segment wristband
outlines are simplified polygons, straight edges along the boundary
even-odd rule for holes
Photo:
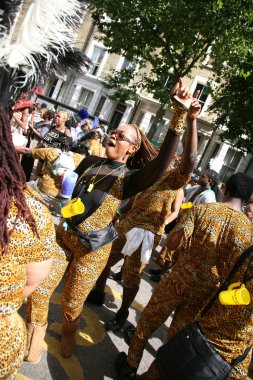
[[[120,218],[123,214],[119,208],[116,213]]]
[[[183,134],[184,130],[187,113],[176,101],[173,101],[173,103],[174,113],[170,123],[168,129],[172,131],[176,134],[179,135]]]

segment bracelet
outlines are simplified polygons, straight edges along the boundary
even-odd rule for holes
[[[120,218],[123,214],[121,210],[119,208],[116,213]]]
[[[176,134],[179,135],[183,134],[185,126],[186,116],[187,118],[187,112],[175,101],[173,101],[174,114],[168,127],[168,129],[172,131]]]

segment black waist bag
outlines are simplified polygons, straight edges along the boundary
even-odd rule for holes
[[[177,334],[158,350],[155,363],[162,380],[223,380],[227,378],[232,368],[221,356],[214,351],[202,333],[197,322],[189,325]]]
[[[230,372],[235,365],[244,360],[250,351],[251,347],[246,348],[242,355],[234,359],[231,365],[220,356],[212,347],[208,342],[201,330],[198,321],[207,313],[218,297],[220,292],[225,289],[236,272],[246,259],[253,251],[253,246],[251,246],[238,258],[234,266],[230,272],[227,278],[209,302],[202,311],[198,320],[188,325],[180,331],[159,349],[155,360],[155,364],[160,376],[160,380],[223,380],[227,379]]]
[[[84,247],[88,249],[92,252],[96,251],[109,244],[118,238],[118,234],[111,222],[108,227],[106,227],[102,229],[93,231],[86,232],[86,233],[82,232],[72,225],[70,221],[66,220],[68,226],[74,233],[78,235],[80,241]]]

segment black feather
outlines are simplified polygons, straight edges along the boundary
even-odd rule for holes
[[[0,3],[0,16],[2,20],[0,21],[1,28],[1,30],[3,26],[4,32],[4,33],[8,35],[15,19],[17,15],[20,10],[23,3],[23,0],[1,0]]]
[[[78,49],[68,47],[65,51],[60,54],[57,50],[51,50],[55,55],[55,59],[53,59],[49,65],[44,57],[39,54],[34,56],[37,63],[37,73],[36,77],[27,75],[27,67],[22,67],[18,70],[14,70],[10,68],[0,68],[0,88],[6,90],[0,93],[0,103],[6,103],[8,99],[14,100],[18,97],[21,91],[30,91],[34,86],[38,87],[46,83],[48,80],[53,79],[57,76],[64,76],[73,73],[78,74],[85,74],[92,63],[90,59],[82,52]]]

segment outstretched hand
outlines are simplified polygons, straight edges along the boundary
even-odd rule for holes
[[[193,99],[190,106],[187,117],[189,121],[190,120],[196,120],[198,117],[201,111],[201,104],[200,104],[198,99],[197,98],[193,98]]]
[[[179,98],[184,99],[188,99],[192,98],[192,95],[189,88],[183,84],[182,78],[180,78],[176,85],[173,87],[172,92],[171,90],[172,95],[177,95]]]

